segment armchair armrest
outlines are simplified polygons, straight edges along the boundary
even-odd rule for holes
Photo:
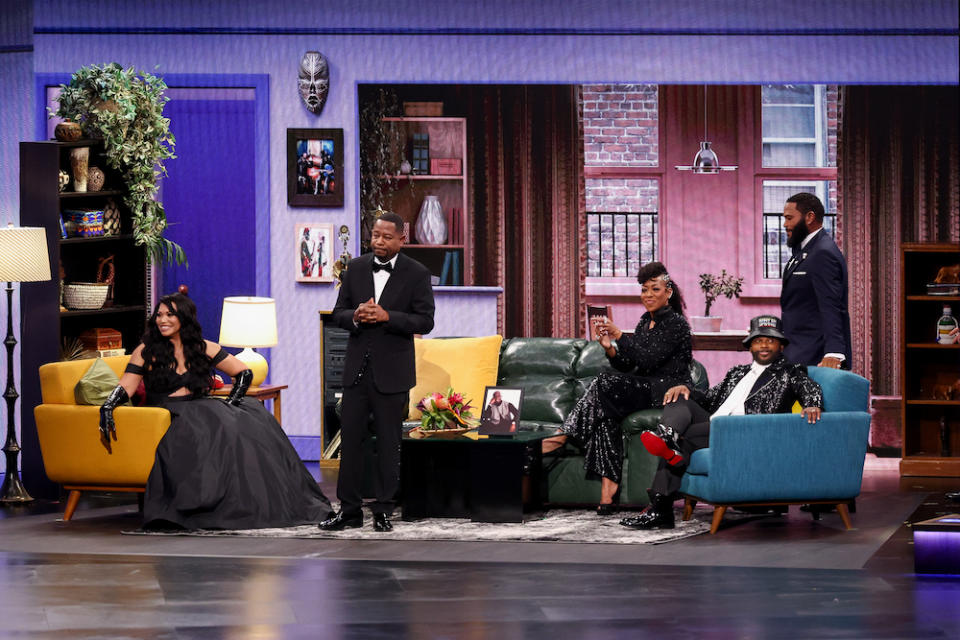
[[[86,405],[40,404],[34,410],[43,461],[48,478],[58,483],[72,485],[144,486],[154,462],[156,447],[170,425],[170,414],[168,410],[155,407],[119,407],[114,411],[118,440],[111,443],[111,453],[99,439],[99,407]]]
[[[709,494],[698,497],[719,502],[735,502],[787,500],[850,499],[859,494],[870,423],[870,414],[858,412],[825,412],[816,424],[809,424],[798,414],[784,414],[717,417],[711,421],[710,449],[694,453],[691,467],[701,467],[700,454],[708,456],[707,468],[708,482],[695,482],[698,489],[709,487]]]

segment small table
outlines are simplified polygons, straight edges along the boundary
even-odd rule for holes
[[[268,384],[249,388],[245,396],[259,400],[264,403],[268,400],[272,400],[273,404],[272,408],[274,416],[278,423],[282,425],[281,414],[281,392],[289,386]],[[219,389],[211,391],[211,395],[216,396],[227,396],[232,389],[232,385],[226,385]]]
[[[474,439],[464,436],[448,439],[433,437],[417,439],[404,434],[401,445],[401,501],[403,520],[413,520],[429,517],[469,518],[479,522],[523,522],[524,508],[536,509],[542,506],[542,464],[541,441],[556,434],[554,429],[522,430],[512,436]]]
[[[692,346],[692,350],[736,351],[744,351],[748,349],[741,342],[748,336],[747,332],[740,330],[725,330],[718,332],[691,332]]]

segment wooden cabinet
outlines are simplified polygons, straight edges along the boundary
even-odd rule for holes
[[[393,166],[400,167],[404,160],[416,167],[415,161],[422,159],[421,145],[426,141],[429,157],[416,174],[402,175],[387,195],[383,207],[399,214],[409,225],[408,242],[403,251],[427,266],[436,277],[443,277],[446,262],[446,279],[439,284],[458,285],[473,284],[469,223],[467,171],[466,119],[457,117],[390,117],[383,120],[401,129],[400,139],[405,140],[403,148],[393,149]],[[437,196],[447,224],[448,235],[445,243],[438,245],[426,245],[417,243],[415,228],[421,207],[427,195]]]
[[[129,353],[136,347],[143,332],[148,311],[149,279],[144,248],[133,243],[131,214],[123,206],[124,187],[116,173],[108,169],[102,154],[102,141],[87,140],[66,143],[53,141],[20,143],[20,225],[45,228],[53,278],[48,282],[34,283],[21,289],[21,310],[23,326],[21,341],[23,455],[24,481],[33,495],[56,494],[46,485],[33,416],[33,408],[41,402],[37,371],[40,365],[60,360],[60,350],[64,340],[76,339],[85,330],[101,328],[115,329],[122,335],[122,347]],[[96,282],[100,259],[113,257],[114,279],[112,298],[100,309],[83,310],[69,309],[61,305],[60,274],[65,282]],[[61,228],[62,212],[71,209],[103,209],[111,199],[118,207],[121,219],[119,235],[62,238]],[[70,174],[69,150],[83,146],[90,147],[90,165],[100,167],[107,174],[103,190],[96,192],[77,193],[68,188],[63,193],[58,190],[58,176],[61,169]]]
[[[960,244],[907,243],[902,246],[902,332],[901,359],[903,392],[902,407],[902,431],[903,453],[900,475],[923,476],[947,476],[960,477],[960,394],[949,389],[960,380],[960,344],[937,344],[935,340],[937,324],[945,304],[951,306],[954,316],[960,318],[960,295],[929,295],[926,285],[934,280],[940,267],[960,263]]]

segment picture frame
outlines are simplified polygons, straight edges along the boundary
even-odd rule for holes
[[[295,278],[296,282],[313,283],[328,283],[334,281],[333,266],[336,259],[334,241],[334,225],[330,223],[313,223],[301,222],[295,224]]]
[[[486,386],[480,416],[480,423],[478,432],[480,435],[509,436],[515,435],[519,427],[524,389],[520,387]],[[500,411],[495,411],[489,408],[496,398],[498,405],[508,405]]]
[[[343,206],[345,187],[343,164],[343,129],[293,129],[287,129],[287,161],[288,205],[306,207],[334,207]]]

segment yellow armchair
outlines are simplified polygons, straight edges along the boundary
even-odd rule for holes
[[[75,404],[74,388],[94,360],[78,360],[46,364],[40,367],[39,372],[43,402],[34,409],[42,456],[47,476],[70,491],[63,519],[70,521],[83,490],[143,492],[154,461],[157,446],[170,424],[170,413],[165,409],[154,407],[118,407],[114,413],[118,440],[111,442],[111,451],[99,439],[99,407]],[[130,356],[103,358],[120,377]]]

